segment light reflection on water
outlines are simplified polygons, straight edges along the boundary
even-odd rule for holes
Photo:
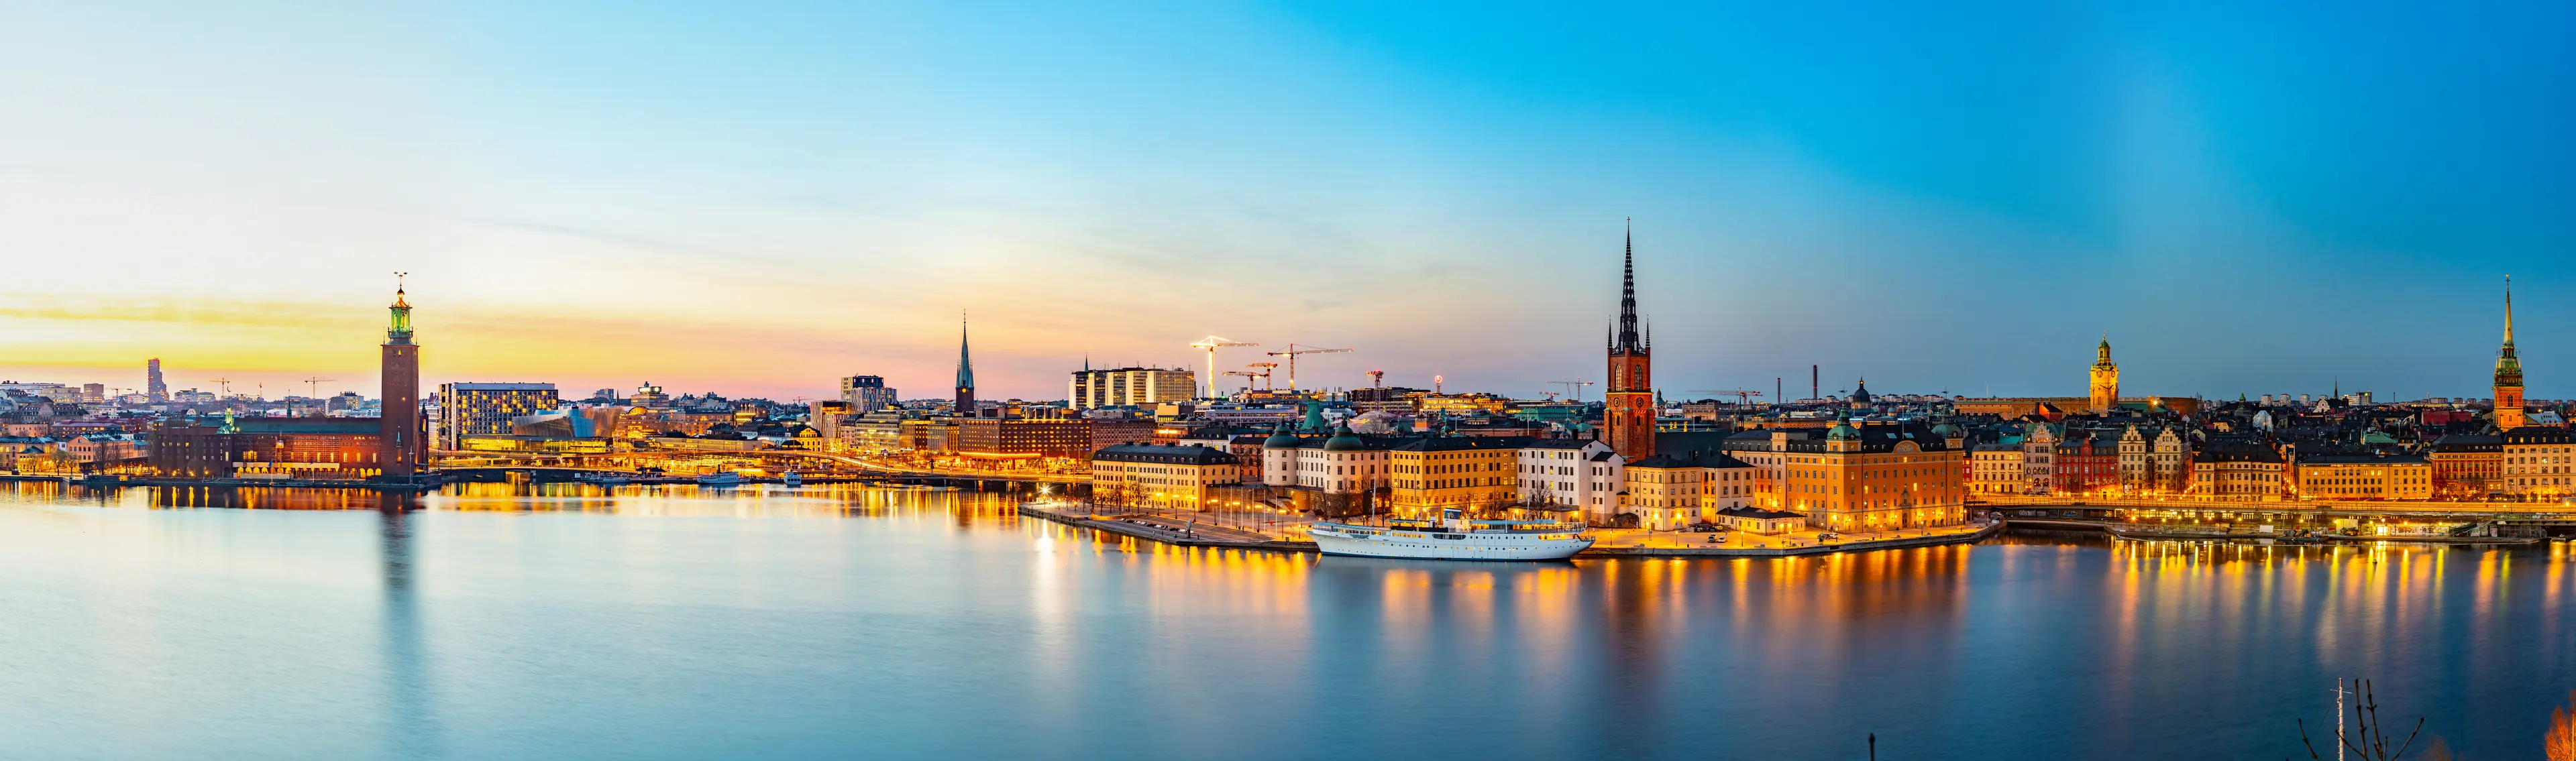
[[[1857,757],[1869,732],[1896,758],[2266,757],[2298,753],[2292,717],[2327,718],[2335,676],[2374,677],[2383,703],[2474,758],[2534,757],[2550,706],[2576,684],[2567,546],[2515,551],[2390,545],[2321,548],[2108,543],[2095,536],[2011,536],[1986,545],[1775,560],[1602,559],[1562,564],[1439,564],[1172,547],[1018,518],[1004,495],[832,485],[795,489],[476,484],[418,498],[323,490],[86,489],[0,485],[1,734],[9,756],[696,757],[750,754],[921,757]]]

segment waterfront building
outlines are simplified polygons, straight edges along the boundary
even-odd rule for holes
[[[2153,435],[2131,423],[2121,434],[2117,444],[2119,485],[2125,491],[2132,493],[2180,492],[2187,489],[2189,446],[2174,426],[2150,426]]]
[[[969,416],[977,414],[977,408],[975,396],[975,385],[968,348],[967,329],[965,321],[961,315],[961,331],[960,354],[955,381],[955,394],[952,410],[956,415]]]
[[[2296,476],[2301,496],[2319,499],[2363,499],[2378,500],[2401,499],[2429,499],[2433,492],[2432,466],[2424,457],[2412,455],[2311,455],[2298,459]]]
[[[404,290],[398,281],[396,300],[389,306],[390,324],[380,358],[380,390],[381,408],[377,427],[377,462],[382,475],[403,479],[410,479],[424,460],[426,431],[420,413],[419,346],[413,343],[412,321]]]
[[[1578,511],[1586,521],[1595,525],[1615,525],[1620,505],[1619,493],[1625,486],[1625,459],[1604,441],[1578,439],[1541,439],[1530,442],[1517,451],[1520,503],[1538,509]]]
[[[2497,430],[2509,432],[2526,424],[2523,394],[2524,390],[2524,375],[2519,362],[2514,340],[2509,277],[2505,293],[2505,313],[2503,339],[2493,376],[2492,397],[2493,414]]]
[[[1388,460],[1394,442],[1386,437],[1359,436],[1344,426],[1335,426],[1330,436],[1299,436],[1282,428],[1263,441],[1263,485],[1285,490],[1298,510],[1323,517],[1345,517],[1373,511],[1372,494],[1389,486]],[[1309,422],[1320,425],[1320,411],[1310,406]]]
[[[1260,455],[1268,432],[1256,429],[1218,424],[1203,426],[1190,430],[1175,440],[1174,444],[1205,446],[1235,455],[1241,470],[1240,479],[1242,483],[1259,485],[1263,482]]]
[[[2269,447],[2247,444],[2206,447],[2194,456],[2193,492],[2222,501],[2250,501],[2278,499],[2289,490],[2291,473],[2284,465],[2281,453]]]
[[[1633,261],[1633,235],[1631,231],[1625,244],[1620,310],[1608,348],[1608,376],[1605,397],[1603,439],[1626,461],[1636,461],[1654,455],[1657,409],[1651,378],[1650,334],[1641,329],[1636,308]]]
[[[1028,419],[958,418],[955,422],[955,450],[958,454],[983,459],[1075,458],[1092,451],[1091,421],[1076,419]]]
[[[886,386],[881,376],[865,375],[857,375],[841,378],[841,401],[848,405],[849,411],[857,413],[873,412],[895,406],[898,402],[897,389]]]
[[[153,430],[148,462],[155,472],[166,477],[212,479],[245,478],[252,479],[361,480],[385,474],[385,453],[400,451],[384,444],[380,421],[357,418],[235,418],[227,414],[220,423],[184,418],[165,420]]]
[[[851,411],[850,403],[844,401],[828,400],[816,400],[809,404],[808,422],[818,437],[836,446],[845,441],[841,430]]]
[[[2018,436],[2012,436],[2010,441],[1979,445],[1971,451],[1970,489],[1973,493],[1989,495],[2014,495],[2024,493],[2030,484],[2024,462],[2025,455]]]
[[[2106,333],[2097,348],[2097,358],[2089,371],[2089,391],[2088,409],[2096,414],[2107,414],[2119,403],[2118,369],[2111,357],[2111,348],[2108,343]]]
[[[2057,442],[2049,464],[2052,478],[2050,493],[2072,495],[2093,494],[2117,488],[2119,484],[2119,456],[2116,433],[2108,429],[2088,428],[2068,428]]]
[[[449,450],[461,449],[460,442],[463,438],[510,435],[511,419],[553,410],[560,406],[556,388],[552,383],[448,383],[440,385],[439,432],[439,448]]]
[[[2565,429],[2525,426],[2504,431],[2500,436],[2504,492],[2513,496],[2555,498],[2576,492],[2576,465],[2576,432]]]
[[[2452,434],[2440,437],[2432,443],[2425,455],[2432,467],[2434,488],[2436,495],[2453,499],[2475,499],[2502,493],[2504,469],[2503,437],[2497,435]]]
[[[868,453],[890,452],[907,448],[902,435],[902,424],[909,416],[919,414],[893,410],[881,410],[859,414],[838,429],[843,442],[857,452]]]
[[[1640,525],[1663,529],[1679,529],[1693,523],[1722,523],[1722,512],[1739,508],[1757,510],[1755,488],[1761,474],[1755,466],[1721,452],[1711,451],[1666,452],[1625,465],[1623,479],[1629,512],[1638,516]]]
[[[1168,403],[1188,403],[1194,400],[1196,393],[1194,373],[1190,370],[1147,367],[1129,367],[1106,369],[1091,369],[1086,361],[1086,368],[1074,372],[1069,383],[1068,404],[1078,410],[1123,406],[1152,407]]]
[[[1786,461],[1779,490],[1781,505],[1774,508],[1805,514],[1810,527],[1828,530],[1880,530],[1956,524],[1964,520],[1965,485],[1959,481],[1964,453],[1952,445],[1962,438],[1935,434],[1932,428],[1917,421],[1872,422],[1843,421],[1820,433],[1811,429],[1772,431],[1768,450]],[[1741,445],[1730,438],[1730,448]]]
[[[2055,462],[2060,428],[2048,423],[2035,421],[2029,424],[2023,436],[2024,494],[2052,494],[2056,485]]]
[[[1528,439],[1512,437],[1429,436],[1410,439],[1391,447],[1388,454],[1389,480],[1389,507],[1398,510],[1412,509],[1419,512],[1448,507],[1479,509],[1502,507],[1516,503],[1519,497],[1518,452]]]
[[[1121,444],[1090,453],[1092,501],[1099,504],[1154,507],[1169,509],[1204,509],[1211,502],[1213,489],[1240,484],[1239,462],[1231,453],[1194,445]]]
[[[1807,516],[1799,513],[1752,507],[1733,507],[1716,510],[1717,522],[1732,529],[1766,535],[1774,535],[1796,530],[1807,523]]]

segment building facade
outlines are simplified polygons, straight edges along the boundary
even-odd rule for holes
[[[1774,432],[1774,448],[1788,460],[1779,509],[1805,514],[1810,527],[1835,531],[1872,531],[1957,524],[1964,521],[1965,485],[1959,481],[1963,452],[1953,445],[1960,440],[1935,434],[1932,429],[1915,422],[1864,422],[1857,426],[1846,420],[1819,434],[1811,430]]]
[[[847,404],[850,411],[856,413],[868,413],[896,406],[898,399],[898,389],[886,386],[881,376],[859,375],[842,378],[841,385],[841,401]]]
[[[2433,492],[2432,466],[2424,457],[2410,455],[2312,455],[2298,460],[2296,477],[2301,496],[2314,499],[2373,500],[2408,499],[2429,499]]]
[[[1579,511],[1586,521],[1599,525],[1613,525],[1620,506],[1619,492],[1625,487],[1625,460],[1606,443],[1587,439],[1543,439],[1530,442],[1517,451],[1521,504],[1539,509]]]
[[[1637,516],[1640,525],[1661,529],[1680,529],[1694,523],[1728,524],[1721,516],[1737,508],[1756,509],[1754,487],[1760,476],[1758,468],[1737,458],[1717,452],[1663,453],[1624,466],[1624,481],[1628,512]]]
[[[555,386],[549,383],[449,383],[440,385],[439,430],[439,448],[449,450],[461,449],[459,442],[466,438],[511,435],[511,419],[556,409],[561,405]]]
[[[1141,367],[1094,369],[1075,370],[1069,383],[1067,400],[1072,409],[1083,410],[1120,406],[1151,407],[1165,403],[1193,402],[1196,391],[1194,373],[1188,370]]]
[[[2502,493],[2505,461],[2501,436],[2487,435],[2455,434],[2441,437],[2428,448],[2425,456],[2432,466],[2435,493],[2443,498],[2456,499],[2475,499]]]
[[[2522,498],[2557,498],[2576,492],[2576,464],[2576,432],[2565,429],[2526,426],[2505,431],[2499,438],[2503,464],[2503,493]]]
[[[1201,446],[1121,444],[1090,453],[1092,500],[1098,504],[1203,510],[1211,503],[1213,489],[1240,484],[1239,462],[1232,454]]]
[[[1090,421],[1077,419],[1026,419],[958,418],[954,452],[970,457],[996,459],[1075,458],[1091,452],[1093,443]]]
[[[1487,509],[1509,506],[1519,502],[1518,453],[1527,440],[1504,437],[1430,436],[1410,439],[1392,447],[1388,453],[1390,509],[1410,514],[1436,514],[1436,508],[1453,507]]]

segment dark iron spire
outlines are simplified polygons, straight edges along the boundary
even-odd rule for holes
[[[1647,348],[1641,340],[1634,288],[1633,247],[1633,223],[1631,219],[1625,242],[1625,251],[1623,255],[1623,280],[1621,306],[1616,340],[1612,348],[1616,350],[1642,352]]]

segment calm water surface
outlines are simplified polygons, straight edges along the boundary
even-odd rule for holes
[[[2025,536],[1977,546],[1772,561],[1588,561],[1557,565],[1467,565],[1167,549],[1015,517],[1001,495],[848,487],[726,490],[477,486],[385,512],[371,493],[72,489],[0,484],[0,757],[565,758],[572,757],[1165,758],[1861,758],[1872,731],[1885,759],[2302,758],[2293,718],[2330,721],[2333,677],[2374,677],[2385,715],[2419,716],[2453,748],[2477,759],[2536,758],[2551,712],[2576,685],[2576,561],[2566,550],[2198,549]]]

